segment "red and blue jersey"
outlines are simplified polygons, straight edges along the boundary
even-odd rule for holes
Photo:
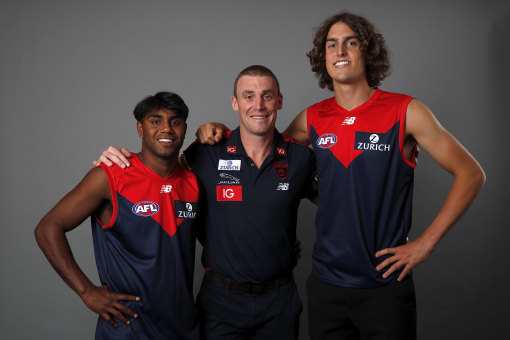
[[[297,211],[301,198],[315,196],[316,192],[314,177],[316,173],[313,152],[310,148],[282,135],[275,130],[273,149],[258,169],[247,155],[241,142],[239,127],[215,145],[192,144],[184,153],[188,163],[203,185],[204,196],[202,200],[205,225],[202,242],[203,246],[202,261],[203,265],[235,281],[242,282],[261,283],[283,276],[290,276],[296,264],[296,258],[293,245],[296,238]]]
[[[411,224],[414,164],[403,157],[402,150],[407,106],[412,98],[405,95],[390,93],[377,89],[368,101],[351,111],[346,110],[337,104],[334,97],[310,106],[307,110],[308,134],[316,154],[319,200],[316,221],[317,236],[313,252],[313,263],[312,274],[322,281],[344,287],[366,288],[383,286],[395,281],[399,273],[395,273],[385,280],[375,268],[384,258],[375,259],[376,251],[405,244]]]
[[[113,214],[109,224],[103,225],[96,217],[92,217],[93,238],[97,266],[101,283],[114,292],[140,296],[140,302],[124,302],[127,306],[138,314],[138,318],[132,320],[130,326],[119,322],[115,329],[100,316],[96,330],[96,339],[199,339],[192,288],[193,281],[196,234],[194,222],[197,217],[199,190],[198,182],[194,174],[178,165],[175,170],[169,177],[163,178],[146,167],[134,154],[131,167],[123,169],[116,165],[112,167],[101,165],[107,175],[112,196]]]

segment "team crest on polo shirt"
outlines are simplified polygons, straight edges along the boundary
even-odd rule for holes
[[[280,162],[275,162],[273,165],[273,167],[279,179],[283,180],[287,177],[289,165],[285,162],[279,161]]]
[[[227,152],[230,153],[236,153],[236,146],[227,146]]]

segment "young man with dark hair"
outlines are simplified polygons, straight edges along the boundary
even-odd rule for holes
[[[132,155],[133,166],[127,169],[103,166],[93,168],[76,187],[61,200],[40,222],[35,231],[37,242],[54,268],[61,277],[81,298],[87,307],[100,315],[96,329],[96,339],[199,339],[199,334],[192,289],[196,235],[194,222],[197,217],[199,189],[198,182],[194,174],[178,165],[178,155],[185,137],[188,107],[176,93],[160,92],[146,98],[136,105],[134,112],[137,123],[137,130],[142,142],[141,152]],[[80,225],[89,215],[91,217],[95,255],[101,286],[95,286],[81,270],[75,261],[65,234]]]
[[[389,55],[382,35],[363,17],[346,12],[342,12],[327,19],[318,29],[314,39],[314,47],[308,54],[313,70],[317,75],[321,89],[326,87],[334,92],[333,97],[311,106],[299,114],[284,133],[305,144],[312,144],[316,155],[319,199],[316,223],[317,235],[313,255],[312,273],[308,281],[309,320],[311,339],[414,339],[416,335],[416,310],[412,269],[427,258],[440,240],[460,218],[474,200],[485,182],[485,175],[480,166],[464,147],[446,130],[442,127],[427,107],[410,96],[382,91],[377,87],[389,73]],[[439,214],[419,237],[409,242],[407,236],[411,226],[411,212],[416,148],[418,144],[442,167],[456,178]],[[197,134],[201,142],[212,143],[218,142],[226,126],[212,123],[201,127]]]

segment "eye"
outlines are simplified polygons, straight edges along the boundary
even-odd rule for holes
[[[171,123],[172,125],[177,126],[181,124],[181,121],[179,120],[172,120]]]
[[[245,96],[245,99],[249,101],[250,101],[254,98],[253,97],[252,95],[249,95]]]
[[[264,96],[264,100],[269,101],[273,99],[273,96],[269,94],[265,95]]]
[[[151,120],[151,124],[157,125],[161,123],[161,121],[156,119],[152,119],[154,120]]]
[[[358,46],[358,42],[355,40],[350,40],[346,42],[346,47],[350,48]]]
[[[336,43],[329,43],[326,45],[327,49],[331,49],[336,48]]]

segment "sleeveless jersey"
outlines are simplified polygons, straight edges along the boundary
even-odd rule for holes
[[[312,274],[322,281],[343,287],[366,288],[380,287],[395,282],[400,272],[395,273],[386,279],[374,268],[385,258],[375,258],[376,251],[405,244],[411,224],[414,164],[403,157],[402,151],[406,112],[411,97],[387,92],[377,89],[368,101],[351,111],[346,110],[337,104],[334,97],[310,106],[307,110],[308,135],[315,151],[317,165],[319,200],[316,221],[316,241],[314,246]]]
[[[101,164],[108,177],[112,197],[113,213],[111,220],[107,225],[102,225],[96,217],[92,217],[93,238],[97,266],[101,283],[114,292],[140,296],[140,302],[122,302],[139,315],[137,319],[132,319],[130,326],[118,321],[118,328],[113,327],[100,316],[96,330],[96,339],[198,339],[198,325],[196,320],[192,286],[196,237],[194,222],[197,215],[199,188],[197,180],[194,174],[178,165],[175,170],[169,177],[163,178],[146,167],[134,154],[131,167],[124,169],[117,166],[109,167]]]

